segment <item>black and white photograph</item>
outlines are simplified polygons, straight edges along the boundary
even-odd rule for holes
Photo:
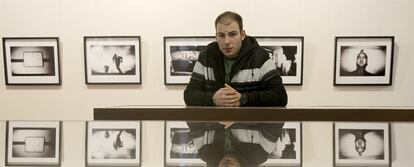
[[[28,38],[20,37],[3,38],[3,48],[5,75],[6,85],[60,85],[59,48],[59,39],[56,37],[32,37]]]
[[[276,68],[281,76],[284,84],[287,85],[302,85],[303,61],[303,48],[304,42],[303,44],[304,37],[286,37],[268,36],[270,37],[258,36],[260,37],[255,37],[259,43],[259,45],[267,51]]]
[[[367,166],[390,167],[390,140],[389,123],[350,123],[334,123],[334,131],[335,149],[334,147],[335,157],[334,161],[336,166]]]
[[[58,121],[34,122],[36,121],[7,121],[7,130],[6,134],[7,138],[6,145],[6,165],[14,166],[25,165],[30,165],[28,166],[36,165],[55,166],[60,164],[60,122]]]
[[[276,142],[276,147],[274,151],[270,154],[267,161],[259,166],[265,166],[269,167],[276,166],[287,166],[298,167],[302,166],[302,130],[301,122],[285,122],[282,130]]]
[[[392,81],[392,70],[394,37],[336,37],[335,58],[335,85],[391,85]]]
[[[87,158],[86,165],[89,166],[140,166],[140,159],[141,153],[140,147],[141,139],[141,123],[138,121],[91,121],[87,123],[87,149],[86,154]]]
[[[141,71],[140,36],[86,36],[84,39],[85,73],[86,84],[141,84]]]
[[[204,161],[199,158],[197,149],[194,144],[192,139],[189,135],[190,130],[187,125],[185,121],[166,121],[165,126],[165,165],[170,167],[175,166],[197,166],[197,167],[206,165]]]
[[[168,37],[164,37],[164,47],[165,81],[165,85],[182,85],[188,84],[194,67],[198,59],[199,54],[202,50],[206,48],[206,45],[216,40],[213,36],[186,37],[176,37],[170,36]]]

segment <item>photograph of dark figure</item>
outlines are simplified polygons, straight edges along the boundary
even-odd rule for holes
[[[386,46],[371,46],[367,47],[357,46],[341,46],[340,69],[340,76],[385,76],[386,56]]]
[[[383,160],[384,158],[384,130],[362,129],[339,129],[339,159],[370,159]]]
[[[94,75],[136,75],[136,49],[134,45],[89,45],[90,56],[88,54],[91,67],[91,74]]]
[[[55,72],[54,47],[52,46],[41,46],[35,47],[19,46],[17,47],[14,46],[10,47],[11,55],[11,72],[12,76],[54,76]]]
[[[268,159],[273,150],[275,150],[277,146],[277,141],[282,129],[284,123],[240,123],[236,122],[228,126],[225,121],[216,123],[212,122],[187,122],[190,129],[190,136],[198,152],[201,159],[206,162],[208,167],[255,167],[260,165]]]
[[[92,155],[92,159],[136,159],[136,133],[135,129],[92,129],[92,137],[89,143],[92,145],[91,150]]]
[[[263,48],[268,52],[271,59],[274,63],[281,76],[296,76],[297,74],[297,64],[296,60],[297,52],[297,46],[268,46],[264,45]]]
[[[120,65],[123,61],[123,60],[122,56],[117,56],[119,55],[115,54],[114,55],[112,58],[113,63],[115,63],[116,67],[117,71],[118,69],[119,74],[122,74],[123,73],[121,69],[120,70]],[[107,73],[107,70],[105,70],[105,73]]]
[[[189,46],[170,46],[171,62],[170,68],[171,72],[171,76],[191,76],[191,74],[195,65],[196,61],[198,60],[198,56],[201,51],[207,47],[205,46],[191,46],[187,45]]]

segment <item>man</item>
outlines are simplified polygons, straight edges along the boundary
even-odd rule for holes
[[[366,72],[366,68],[368,64],[368,57],[366,53],[365,53],[363,49],[361,49],[357,56],[356,65],[356,70],[353,71],[349,74],[352,76],[373,76],[373,74],[367,71]]]
[[[205,50],[201,52],[194,68],[190,81],[184,93],[184,100],[187,105],[196,106],[221,106],[228,107],[251,106],[285,106],[287,103],[287,93],[283,86],[282,81],[276,70],[275,65],[265,50],[259,46],[257,42],[254,38],[247,36],[243,28],[242,20],[241,16],[236,13],[227,11],[218,16],[215,22],[216,32],[216,42],[210,43]],[[221,167],[254,167],[266,161],[270,153],[276,146],[277,137],[284,123],[257,123],[245,124],[231,121],[225,122],[213,123],[187,122],[190,129],[190,134],[202,160],[206,162],[208,166]]]
[[[123,61],[123,60],[122,56],[119,56],[116,54],[115,53],[112,59],[116,66],[116,67],[120,74],[122,74],[123,73],[121,69],[120,70],[120,65]]]
[[[282,82],[281,78],[278,74],[274,63],[270,59],[267,52],[258,45],[257,41],[253,37],[247,36],[243,28],[242,20],[241,16],[233,12],[225,12],[218,16],[215,22],[216,32],[216,42],[210,43],[205,50],[201,52],[195,66],[189,83],[184,93],[184,100],[187,105],[196,106],[223,106],[228,107],[251,106],[286,106],[287,102],[287,94]]]

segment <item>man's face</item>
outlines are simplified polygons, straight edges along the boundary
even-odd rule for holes
[[[216,39],[219,45],[219,48],[226,58],[235,58],[238,56],[242,43],[242,42],[245,37],[245,32],[240,30],[239,27],[238,23],[236,21],[232,20],[233,21],[223,21],[223,23],[218,23],[216,27]]]
[[[367,56],[364,54],[359,54],[357,57],[357,63],[359,66],[363,66],[367,64]]]
[[[241,165],[239,161],[235,155],[233,154],[226,154],[220,161],[218,167],[241,167]]]
[[[364,140],[360,139],[359,139],[355,141],[355,148],[359,155],[363,155],[361,154],[365,151],[366,147],[366,144]]]

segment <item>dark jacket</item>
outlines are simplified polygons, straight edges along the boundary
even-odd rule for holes
[[[271,61],[267,52],[259,46],[256,40],[252,37],[246,36],[242,43],[241,49],[239,55],[236,60],[231,69],[229,85],[236,89],[239,93],[247,95],[248,99],[246,106],[287,106],[287,94],[282,82],[282,80],[275,67],[275,64]],[[224,87],[225,81],[224,56],[220,50],[217,42],[213,42],[208,45],[206,49],[201,52],[195,66],[189,83],[184,92],[184,98],[186,105],[195,106],[213,106],[214,104],[212,98],[215,92],[219,89]]]
[[[284,123],[235,123],[228,129],[231,133],[231,142],[234,149],[231,153],[237,155],[240,161],[242,167],[255,167],[265,162],[268,158],[270,153],[275,150],[277,139],[280,135]],[[216,167],[226,153],[224,149],[225,141],[225,130],[222,125],[215,123],[203,123],[187,122],[190,129],[190,135],[196,148],[198,149],[199,157],[206,162],[209,167]]]

